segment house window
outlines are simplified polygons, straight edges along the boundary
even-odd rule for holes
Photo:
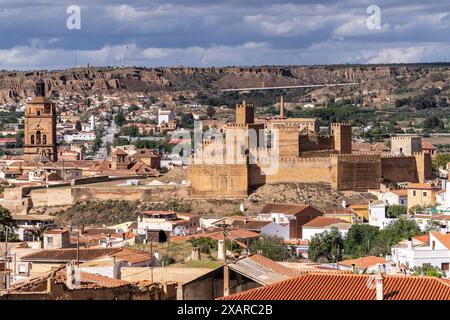
[[[413,197],[417,196],[416,195],[416,191],[414,189],[413,191]]]
[[[441,270],[444,271],[448,271],[450,270],[449,266],[450,264],[448,263],[442,263],[441,266]]]
[[[424,198],[425,197],[427,196],[427,192],[424,191],[423,194]]]
[[[24,264],[20,264],[19,267],[19,274],[25,274],[26,272],[26,266]]]
[[[53,245],[53,238],[52,236],[48,236],[47,239],[47,243],[48,247],[52,247]]]
[[[436,249],[435,248],[435,241],[432,241],[432,250]]]

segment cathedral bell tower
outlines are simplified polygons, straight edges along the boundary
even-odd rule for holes
[[[45,95],[45,82],[40,79],[36,82],[35,93],[35,97],[25,106],[24,145],[24,158],[25,162],[38,161],[57,161],[56,126],[56,110],[55,106]]]

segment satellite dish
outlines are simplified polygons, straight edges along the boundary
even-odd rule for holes
[[[244,204],[242,202],[240,205],[240,211],[243,213],[245,210]]]
[[[345,208],[347,207],[346,201],[344,199],[342,202],[342,207]]]

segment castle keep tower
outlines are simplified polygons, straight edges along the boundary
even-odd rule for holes
[[[341,154],[352,154],[352,125],[345,123],[332,123],[330,127],[331,127],[331,134],[334,138],[335,149]]]
[[[240,125],[254,124],[254,105],[252,104],[247,104],[244,100],[242,104],[240,104],[236,105],[236,123]]]
[[[45,95],[45,82],[39,79],[36,84],[35,97],[25,106],[24,157],[25,162],[29,162],[38,159],[47,159],[50,161],[57,161],[56,126],[56,110],[55,106]]]

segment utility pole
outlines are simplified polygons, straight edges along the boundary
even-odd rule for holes
[[[151,276],[151,283],[153,284],[154,279],[153,274],[153,242],[151,238],[150,241],[150,260]]]
[[[5,289],[8,289],[8,284],[9,282],[7,269],[8,269],[7,263],[8,261],[8,226],[5,225],[5,249],[4,268],[4,277],[5,285],[4,283]]]
[[[77,236],[77,252],[76,256],[77,260],[77,266],[79,266],[79,259],[80,261],[79,253],[79,249],[80,249],[79,245],[79,241],[80,233],[78,229]]]

